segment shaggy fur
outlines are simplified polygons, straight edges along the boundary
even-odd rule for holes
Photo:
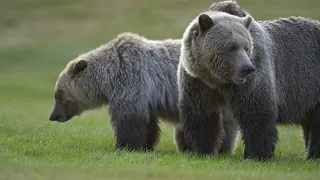
[[[127,148],[137,150],[137,149],[152,150],[158,141],[160,132],[158,121],[158,117],[173,124],[176,128],[175,136],[177,145],[180,151],[184,151],[188,149],[184,146],[183,129],[179,124],[178,97],[177,79],[176,74],[180,53],[181,41],[169,39],[161,41],[149,40],[136,34],[130,33],[123,33],[108,43],[86,53],[81,55],[69,63],[66,68],[62,71],[57,81],[55,89],[55,97],[56,103],[52,113],[50,119],[54,121],[64,122],[76,115],[80,115],[84,111],[101,107],[103,105],[109,105],[109,111],[115,131],[117,149]],[[225,139],[220,152],[232,153],[235,147],[238,129],[235,124],[230,124],[227,115],[225,119],[226,130]]]
[[[281,18],[273,21],[257,22],[247,13],[244,17],[235,16],[225,13],[212,10],[202,13],[191,22],[183,35],[180,60],[178,72],[180,118],[184,127],[185,143],[190,150],[199,154],[208,154],[217,151],[222,130],[220,114],[223,109],[231,111],[238,123],[243,136],[245,148],[244,157],[252,159],[265,160],[274,156],[275,146],[278,140],[278,133],[275,122],[291,124],[300,124],[303,129],[306,149],[308,154],[307,158],[320,158],[320,112],[319,108],[320,98],[320,23],[306,18],[298,17]]]

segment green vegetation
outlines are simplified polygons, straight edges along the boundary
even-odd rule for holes
[[[66,123],[49,122],[48,118],[53,106],[53,90],[57,76],[69,60],[86,51],[106,42],[121,32],[132,31],[153,39],[180,38],[185,28],[192,18],[210,5],[214,1],[206,0],[195,1],[179,0],[152,0],[137,0],[133,1],[125,0],[101,0],[83,1],[59,0],[53,1],[41,0],[10,1],[2,1],[0,8],[0,153],[0,179],[136,179],[291,179],[316,179],[320,177],[319,169],[320,165],[319,161],[305,161],[305,154],[300,129],[296,127],[280,127],[280,141],[277,147],[275,159],[269,162],[261,163],[243,159],[243,146],[241,141],[235,155],[202,158],[178,153],[174,145],[172,128],[166,124],[162,124],[162,138],[155,152],[145,153],[121,151],[115,153],[113,133],[106,108],[89,112]],[[239,0],[240,5],[247,10],[257,19],[268,19],[293,15],[310,17],[316,19],[320,19],[319,9],[320,1],[313,0],[305,1],[296,0],[284,1],[265,1],[260,0],[252,1]]]

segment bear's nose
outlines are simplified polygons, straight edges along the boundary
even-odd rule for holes
[[[248,64],[244,65],[242,68],[242,72],[244,75],[248,75],[255,71],[254,67],[252,66],[254,65]]]
[[[49,120],[52,121],[56,121],[60,118],[57,116],[52,114],[51,116],[50,114]]]

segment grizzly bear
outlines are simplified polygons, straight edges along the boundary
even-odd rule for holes
[[[229,14],[241,17],[244,17],[249,13],[244,10],[245,9],[240,8],[239,4],[236,1],[232,0],[224,0],[226,1],[221,1],[213,3],[209,8],[208,11],[216,11],[225,12]]]
[[[320,22],[302,17],[281,18],[271,21],[255,21],[250,14],[246,12],[244,17],[236,16],[223,12],[219,12],[212,9],[199,15],[188,25],[183,35],[180,60],[178,70],[179,108],[180,120],[183,127],[185,144],[190,151],[199,154],[209,154],[218,150],[222,128],[220,115],[222,111],[230,111],[239,125],[245,145],[244,158],[260,160],[268,160],[274,156],[275,146],[278,141],[278,134],[276,123],[298,124],[302,126],[307,154],[307,159],[320,157],[320,106]]]
[[[80,55],[69,63],[66,67],[60,74],[57,80],[54,93],[55,101],[55,106],[49,118],[52,121],[65,122],[87,110],[95,109],[109,104],[109,110],[116,140],[116,149],[121,149],[126,148],[130,150],[153,150],[158,141],[160,133],[160,129],[158,123],[159,118],[171,123],[176,127],[175,135],[177,148],[181,151],[186,151],[182,129],[179,123],[178,96],[177,71],[180,53],[181,40],[168,39],[163,41],[157,40],[149,40],[137,34],[131,33],[122,33],[108,43],[86,53]],[[225,133],[221,134],[225,137],[221,142],[219,152],[224,153],[233,153],[237,141],[238,129],[235,121],[228,114],[224,114]]]

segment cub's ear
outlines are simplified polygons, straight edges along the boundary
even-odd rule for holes
[[[244,26],[248,29],[250,29],[250,28],[252,24],[253,18],[249,15],[244,16],[246,17],[241,18],[241,20]]]
[[[213,21],[210,16],[209,16],[206,14],[201,14],[198,18],[198,22],[201,29],[202,30],[206,30],[210,28],[214,25]]]
[[[84,60],[80,60],[74,65],[73,69],[72,74],[73,77],[82,71],[86,69],[88,65],[86,61]]]

